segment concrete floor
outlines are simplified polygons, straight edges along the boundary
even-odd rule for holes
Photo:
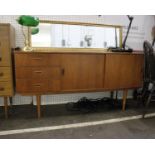
[[[1,140],[2,138],[13,139],[140,139],[154,139],[155,137],[155,118],[148,118],[150,119],[141,120],[143,119],[129,121],[117,123],[108,124],[95,126],[90,127],[86,127],[70,129],[66,129],[51,131],[29,133],[19,134],[10,135],[0,136]]]
[[[36,117],[36,107],[31,105],[14,106],[10,108],[9,115],[9,119],[5,121],[3,114],[3,110],[1,106],[0,111],[0,131],[5,131],[9,130],[31,128],[51,126],[55,126],[69,124],[85,122],[97,121],[123,117],[130,116],[139,115],[143,112],[141,106],[137,107],[135,103],[130,101],[127,105],[127,110],[124,112],[121,111],[120,105],[113,107],[103,107],[93,112],[85,113],[71,111],[67,111],[65,105],[52,105],[42,106],[42,112],[43,116],[39,121]],[[61,139],[65,138],[69,139],[74,138],[78,139],[85,138],[92,138],[90,139],[98,138],[96,139],[105,138],[155,138],[155,116],[154,118],[140,119],[134,120],[115,123],[99,125],[86,127],[75,128],[47,131],[27,133],[8,135],[0,136],[0,139],[11,139],[9,138],[18,139],[23,138],[25,139],[29,138],[33,139],[38,138],[53,138],[53,139],[57,138],[61,138]],[[155,104],[152,104],[148,112],[155,112]]]

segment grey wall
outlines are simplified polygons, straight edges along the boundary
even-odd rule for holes
[[[155,24],[155,17],[150,15],[148,16],[140,15],[142,16],[134,16],[134,19],[132,27],[131,32],[127,41],[127,45],[136,50],[142,50],[143,40],[147,40],[151,41],[151,30],[152,28]],[[56,20],[67,21],[88,22],[106,24],[110,24],[121,25],[124,27],[123,30],[123,37],[125,36],[127,27],[129,22],[128,18],[125,16],[121,15],[117,16],[113,15],[108,15],[110,16],[104,15],[100,17],[96,15],[58,15],[60,16],[53,15],[55,16],[49,15],[40,15],[42,16],[35,15],[38,17],[43,20]],[[71,94],[53,95],[43,96],[42,99],[42,103],[45,104],[54,104],[65,103],[69,101],[76,101],[82,97],[85,96],[89,98],[96,98],[105,96],[109,96],[109,92],[100,92],[98,93],[91,93]],[[15,27],[16,33],[16,46],[24,47],[23,46],[24,42],[23,40],[23,36],[21,32],[21,26],[17,24],[16,19],[19,17],[15,15],[9,16],[10,15],[5,16],[0,15],[0,22],[3,23],[10,23]],[[32,98],[32,97],[23,97],[19,95],[16,95],[13,99],[14,104],[29,104]],[[4,99],[0,98],[0,105],[2,105],[3,100]],[[120,98],[122,96],[122,92],[120,92],[119,94]],[[129,96],[130,98],[132,90],[130,91]],[[35,101],[35,96],[34,98]]]

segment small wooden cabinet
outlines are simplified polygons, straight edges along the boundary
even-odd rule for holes
[[[15,64],[16,86],[16,92],[25,95],[37,95],[38,118],[40,117],[41,113],[40,114],[41,95],[44,94],[58,93],[77,92],[99,91],[114,90],[124,90],[123,109],[124,111],[125,107],[125,103],[127,95],[127,89],[142,87],[143,77],[142,79],[143,71],[143,54],[135,53],[125,53],[95,52],[87,52],[79,53],[75,51],[69,52],[50,52],[52,53],[44,52],[33,52],[29,53],[23,52],[15,52]]]
[[[3,97],[4,97],[5,116],[6,118],[8,117],[7,110],[7,97],[9,97],[13,96],[14,91],[13,86],[13,80],[12,63],[12,51],[15,46],[15,38],[14,31],[13,27],[9,24],[2,24],[1,22],[0,27],[0,96]]]

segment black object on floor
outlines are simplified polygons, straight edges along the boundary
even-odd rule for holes
[[[93,112],[98,110],[101,109],[110,109],[108,110],[112,109],[111,110],[116,108],[116,106],[121,107],[121,103],[120,105],[118,101],[117,105],[114,104],[115,100],[114,100],[110,98],[105,98],[93,99],[89,99],[85,97],[81,98],[78,102],[73,102],[66,104],[66,109],[70,111],[79,111],[85,113]]]

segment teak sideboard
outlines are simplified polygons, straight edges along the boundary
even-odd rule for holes
[[[128,89],[138,88],[142,86],[143,80],[143,65],[144,57],[142,53],[123,53],[101,52],[94,51],[88,52],[76,52],[76,50],[72,51],[64,52],[58,51],[60,52],[25,52],[17,51],[14,53],[15,65],[16,91],[18,93],[25,95],[36,95],[37,103],[37,108],[38,118],[42,117],[41,116],[40,105],[41,107],[41,95],[46,94],[77,92],[91,92],[95,91],[97,92],[101,91],[118,90],[123,90],[123,100],[122,109],[125,110],[126,98]]]
[[[14,95],[13,75],[12,66],[12,52],[15,46],[15,37],[14,28],[9,24],[4,24],[0,23],[0,96],[4,97],[4,101],[5,115],[6,119],[8,117],[7,110],[8,105],[7,103],[8,97],[10,97]]]

